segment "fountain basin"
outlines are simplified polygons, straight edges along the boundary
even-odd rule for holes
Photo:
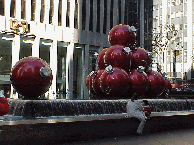
[[[49,117],[52,116],[69,116],[88,115],[92,115],[113,114],[119,114],[126,113],[126,105],[128,100],[21,100],[17,99],[17,100],[8,99],[8,102],[10,106],[10,110],[9,115],[16,116],[22,116],[25,118]],[[178,111],[189,111],[194,110],[194,99],[184,99],[186,100],[178,99],[160,99],[156,100],[152,99],[146,99],[149,101],[150,107],[152,112],[157,112]],[[138,100],[141,101],[143,100]]]

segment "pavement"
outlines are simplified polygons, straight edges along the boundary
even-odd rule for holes
[[[140,136],[136,135],[132,135],[119,137],[109,138],[100,139],[85,141],[75,142],[59,144],[57,145],[194,145],[194,128],[190,128],[192,129],[186,129],[172,130],[160,132],[152,133],[148,134],[144,134]]]

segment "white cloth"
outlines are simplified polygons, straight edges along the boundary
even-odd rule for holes
[[[0,97],[4,97],[5,99],[5,97],[0,91]]]
[[[127,113],[129,117],[134,117],[141,121],[141,122],[138,127],[137,132],[138,133],[142,133],[146,120],[146,117],[144,113],[143,112],[143,108],[140,102],[137,100],[132,101],[130,100],[127,104]]]

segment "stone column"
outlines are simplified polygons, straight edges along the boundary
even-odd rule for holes
[[[12,69],[13,67],[16,63],[17,62],[19,61],[19,57],[20,47],[20,36],[19,35],[15,35],[15,36],[12,43]],[[12,98],[17,99],[18,97],[18,93],[17,92],[13,92],[13,87],[11,84],[11,94],[10,98]]]
[[[121,24],[124,24],[124,20],[125,12],[125,0],[121,0]]]
[[[193,6],[192,8],[193,2],[190,0],[190,1],[188,0],[187,3],[187,71],[188,71],[187,75],[187,79],[190,80],[191,78],[191,73],[193,60],[192,55],[193,57],[193,30],[192,32],[193,28]]]
[[[118,0],[113,0],[113,27],[117,25],[119,21],[118,20],[118,12],[119,14],[118,7]]]
[[[166,23],[167,9],[167,0],[163,0],[162,7],[162,33],[164,34],[161,34],[165,36],[166,35],[166,31],[164,27],[165,27]],[[163,69],[164,72],[167,72],[167,51],[165,48],[164,52],[164,56]],[[163,37],[162,39],[162,43],[165,44],[166,38],[167,37]],[[161,57],[163,58],[162,55]]]
[[[49,16],[50,4],[50,0],[45,0],[45,9],[44,22],[45,24],[49,24]]]
[[[40,16],[41,4],[41,0],[36,0],[36,5],[35,18],[35,22],[40,23]]]
[[[53,76],[52,85],[50,87],[49,92],[50,96],[49,94],[49,99],[56,99],[56,84],[57,68],[57,40],[55,39],[54,38],[50,48],[50,65],[52,72]]]
[[[85,55],[84,59],[85,57],[84,62],[84,80],[86,80],[88,74],[90,73],[88,69],[88,63],[89,59],[88,61],[89,57],[89,45],[85,45],[84,54]],[[88,90],[85,85],[84,83],[84,99],[89,99],[89,94]]]
[[[70,100],[73,99],[73,57],[74,47],[74,43],[70,42],[70,43],[67,48],[67,52],[66,65],[67,66],[66,69],[66,93],[68,90],[70,94],[68,95],[66,95],[66,99]]]
[[[16,16],[15,18],[19,20],[21,19],[21,0],[16,0],[15,2]]]
[[[26,3],[26,20],[28,23],[31,19],[31,0],[27,0]]]

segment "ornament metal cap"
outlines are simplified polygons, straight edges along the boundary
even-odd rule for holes
[[[113,74],[114,70],[112,66],[110,65],[108,65],[105,69],[107,73],[111,74],[112,72]]]
[[[41,67],[39,72],[40,72],[41,77],[47,77],[51,75],[51,69],[49,67],[45,66],[46,67]]]
[[[128,47],[124,47],[122,50],[123,54],[128,55],[131,51],[132,50]]]
[[[132,33],[136,32],[136,30],[134,26],[130,26],[132,27],[129,27],[129,32]]]
[[[97,73],[98,72],[92,71],[90,74],[90,76],[94,79],[96,77]]]
[[[138,66],[137,71],[140,71],[138,72],[143,73],[145,71],[145,67],[143,66]]]
[[[151,52],[146,53],[148,54],[149,59],[153,59],[153,53]]]

